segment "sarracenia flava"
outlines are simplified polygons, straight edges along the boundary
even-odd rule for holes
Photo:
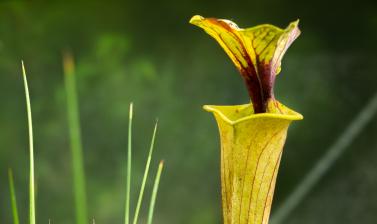
[[[281,60],[288,47],[299,36],[298,21],[292,23],[284,30],[272,25],[260,25],[255,27],[244,29],[239,28],[236,24],[228,20],[202,17],[197,15],[191,18],[190,23],[201,27],[219,43],[236,66],[244,80],[251,100],[250,104],[229,106],[219,106],[205,105],[204,109],[214,114],[219,127],[221,143],[221,180],[223,219],[225,224],[264,224],[268,223],[278,170],[287,133],[291,121],[304,119],[302,115],[286,107],[275,99],[273,92],[275,77],[280,71]]]

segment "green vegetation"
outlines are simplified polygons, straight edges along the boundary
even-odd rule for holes
[[[33,133],[32,118],[31,107],[29,90],[24,63],[22,60],[22,72],[24,83],[25,93],[26,103],[27,113],[28,123],[29,145],[29,161],[30,165],[29,170],[29,223],[31,224],[35,224],[36,222],[35,205],[35,191],[34,158],[34,152]]]
[[[76,219],[76,224],[83,224],[87,223],[88,219],[87,211],[86,186],[83,157],[81,137],[81,133],[79,113],[77,94],[75,77],[73,56],[69,52],[65,52],[63,56],[63,64],[65,81],[67,104],[67,111],[69,127],[71,151],[72,155],[73,184],[73,190],[75,199]]]
[[[153,188],[150,204],[148,215],[148,217],[147,224],[152,224],[153,217],[155,205],[157,194],[159,184],[161,175],[163,168],[163,161],[161,161],[158,168],[154,183]]]
[[[73,57],[66,53],[63,59],[66,85],[68,116],[71,140],[71,148],[73,164],[73,174],[74,178],[73,185],[73,190],[75,198],[76,216],[76,224],[82,224],[87,223],[87,210],[86,197],[85,180],[83,156],[80,130],[79,119],[79,114],[74,71]],[[29,90],[24,63],[22,61],[22,71],[24,83],[27,111],[29,138],[30,145],[29,150],[30,171],[29,196],[29,224],[36,224],[35,206],[36,208],[35,197],[34,162],[33,131],[31,107]],[[127,153],[127,172],[125,210],[125,222],[129,223],[130,194],[131,188],[131,158],[132,144],[131,146],[132,131],[133,105],[131,102],[129,112],[128,146]],[[150,166],[157,128],[157,121],[153,133],[142,182],[134,216],[134,224],[137,224],[139,214],[142,203],[143,196]],[[161,161],[158,168],[157,174],[155,178],[148,215],[148,224],[151,224],[153,216],[157,192],[163,166],[163,162]],[[13,224],[19,224],[18,210],[17,208],[16,195],[12,170],[10,168],[8,172],[9,180],[9,184],[13,217]],[[92,222],[95,223],[95,218]]]
[[[8,170],[9,181],[9,185],[11,198],[11,202],[13,218],[13,224],[19,224],[19,220],[17,204],[15,189],[14,184],[13,174],[11,169]]]
[[[130,216],[130,201],[131,181],[131,174],[132,166],[131,168],[132,158],[132,130],[133,110],[133,105],[131,102],[129,110],[129,117],[128,134],[128,138],[127,157],[127,168],[126,186],[125,215],[125,224],[129,224]]]
[[[157,128],[158,123],[156,122],[154,129],[152,138],[151,142],[148,156],[146,164],[142,182],[138,199],[135,211],[134,219],[133,220],[133,224],[137,224],[138,219],[141,206],[143,198],[146,182],[148,177],[149,169],[152,157],[153,150],[155,141],[155,139]],[[153,213],[153,208],[151,205],[150,213],[154,214]],[[158,180],[160,175],[159,174],[156,178],[156,180]],[[155,196],[152,196],[152,199],[155,200]]]

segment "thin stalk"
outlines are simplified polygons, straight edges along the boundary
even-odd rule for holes
[[[144,192],[146,183],[148,177],[149,169],[152,157],[152,153],[153,153],[155,139],[158,123],[159,122],[156,122],[153,133],[151,142],[148,156],[146,164],[143,178],[142,182],[138,199],[137,204],[135,211],[134,217],[133,224],[137,224],[139,213],[142,202]]]
[[[19,224],[19,220],[17,204],[15,189],[14,184],[13,174],[11,169],[9,169],[8,172],[9,182],[10,194],[11,198],[11,202],[13,218],[13,224]]]
[[[26,74],[24,63],[22,60],[22,71],[24,83],[26,101],[27,113],[28,122],[29,144],[29,153],[30,165],[29,170],[30,168],[29,179],[29,223],[31,224],[35,224],[36,220],[35,207],[35,191],[34,187],[35,183],[34,178],[34,156],[33,137],[32,116],[31,109],[30,96],[29,91]]]
[[[152,194],[150,204],[148,215],[147,224],[152,224],[154,209],[157,195],[160,179],[163,168],[164,162],[162,161],[160,161],[159,165],[155,179],[155,182],[154,182]]]
[[[130,216],[130,198],[131,178],[131,170],[132,152],[131,154],[132,148],[132,130],[133,110],[133,105],[131,102],[129,110],[129,117],[128,134],[128,138],[127,157],[127,170],[126,189],[126,193],[125,212],[125,224],[129,224]]]
[[[85,175],[83,157],[83,153],[80,128],[80,123],[76,85],[73,56],[67,52],[63,56],[63,65],[64,71],[65,83],[67,102],[67,110],[69,129],[70,141],[70,145],[72,157],[73,183],[73,188],[75,200],[76,218],[76,224],[84,224],[88,222],[87,209],[86,188],[85,179]]]

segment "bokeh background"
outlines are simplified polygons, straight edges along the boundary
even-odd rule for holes
[[[204,104],[239,104],[248,102],[248,97],[238,72],[218,44],[201,30],[187,23],[193,14],[232,19],[242,27],[268,23],[283,27],[299,17],[302,34],[287,52],[282,64],[282,71],[277,80],[275,93],[280,101],[304,115],[306,119],[291,126],[280,169],[272,214],[278,209],[309,171],[346,129],[377,91],[377,8],[373,1],[321,0],[308,2],[296,0],[244,1],[144,1],[59,1],[52,3],[41,1],[0,1],[0,223],[12,223],[7,174],[8,167],[13,168],[22,224],[26,223],[28,215],[28,151],[26,111],[20,61],[24,59],[28,72],[34,122],[37,189],[37,223],[47,223],[49,218],[56,224],[74,223],[74,212],[72,188],[71,157],[69,147],[65,96],[62,66],[62,51],[69,48],[75,56],[88,193],[89,215],[95,218],[97,223],[121,223],[123,219],[125,187],[125,168],[128,106],[131,101],[135,104],[134,136],[133,190],[131,202],[135,203],[155,119],[159,117],[159,127],[151,174],[154,175],[159,158],[166,162],[156,206],[155,223],[190,224],[221,223],[219,164],[219,137],[214,119],[200,107]],[[299,205],[286,219],[284,223],[377,223],[377,116],[374,116]],[[143,207],[142,216],[147,215]]]

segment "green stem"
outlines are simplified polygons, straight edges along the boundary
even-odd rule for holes
[[[11,169],[8,170],[9,182],[10,194],[11,198],[11,202],[13,217],[13,223],[15,224],[19,224],[19,220],[17,204],[15,189],[14,184],[13,174]]]
[[[152,157],[153,150],[154,146],[155,139],[157,128],[158,123],[156,122],[153,133],[151,142],[148,156],[145,168],[144,174],[140,191],[136,208],[134,217],[133,224],[137,224],[139,213],[142,202],[143,196],[147,178],[148,178],[149,169]]]
[[[74,72],[74,64],[72,55],[66,52],[63,57],[63,61],[65,82],[67,102],[67,109],[70,139],[70,144],[72,156],[73,182],[74,185],[73,188],[75,198],[76,218],[76,224],[84,224],[88,222],[87,215],[87,201],[86,196],[85,177],[83,157],[83,153],[80,128],[80,122],[78,104],[78,100],[76,88],[76,84]]]
[[[29,223],[31,224],[35,224],[36,220],[35,207],[35,195],[34,184],[35,186],[34,177],[34,158],[33,137],[32,116],[31,109],[30,96],[28,86],[25,68],[23,61],[22,62],[22,69],[24,84],[26,101],[27,111],[28,124],[29,142],[29,157],[30,161],[29,186]]]
[[[152,193],[150,205],[149,209],[148,216],[147,224],[152,224],[154,209],[157,195],[160,179],[163,168],[164,162],[162,161],[160,161],[158,169],[155,180]]]
[[[128,134],[128,138],[127,157],[127,170],[126,189],[126,194],[125,213],[125,224],[129,224],[130,216],[130,197],[131,177],[131,169],[132,153],[131,155],[132,147],[132,129],[133,109],[133,105],[131,102],[129,110],[129,117]]]

